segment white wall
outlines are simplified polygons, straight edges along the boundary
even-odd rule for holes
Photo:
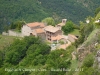
[[[56,25],[57,29],[58,27],[60,31],[62,27],[60,25]]]
[[[31,28],[26,25],[23,25],[22,29],[21,30],[22,34],[25,36],[29,36],[31,34],[29,33],[33,33],[32,32]]]
[[[2,32],[2,35],[7,35],[5,36],[10,35],[6,32]]]
[[[24,37],[22,33],[14,32],[16,31],[9,30],[8,33],[9,36],[13,36]]]

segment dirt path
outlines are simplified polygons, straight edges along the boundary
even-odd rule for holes
[[[75,52],[70,53],[72,54],[72,60],[75,60],[76,59]]]

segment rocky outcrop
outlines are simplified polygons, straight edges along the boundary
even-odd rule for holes
[[[97,51],[94,62],[93,67],[99,70],[100,70],[100,50],[98,51]]]
[[[95,52],[95,44],[92,44],[87,47],[83,47],[85,46],[77,48],[78,60],[81,61],[85,58],[86,54],[87,56],[88,54],[93,52],[94,50]]]
[[[87,56],[88,54],[93,52],[96,51],[96,48],[95,48],[97,44],[98,46],[99,42],[98,40],[100,39],[98,36],[100,36],[100,29],[95,29],[89,36],[85,42],[84,40],[84,43],[82,45],[77,48],[78,60],[81,61],[85,58],[86,54]]]

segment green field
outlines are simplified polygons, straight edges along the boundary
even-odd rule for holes
[[[1,50],[10,45],[14,40],[14,39],[18,39],[19,37],[10,36],[6,36],[0,35],[0,50]]]
[[[75,35],[77,36],[80,36],[79,30],[77,29],[73,29],[75,30],[69,33]]]

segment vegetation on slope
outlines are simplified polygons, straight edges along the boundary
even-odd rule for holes
[[[40,21],[44,18],[49,16],[49,13],[44,11],[46,10],[43,8],[42,7],[38,1],[36,0],[28,0],[30,1],[24,0],[0,0],[0,27],[1,25],[3,30],[4,25],[8,25],[15,21],[16,20],[25,20],[27,22]]]
[[[51,48],[44,42],[42,41],[38,38],[32,36],[26,37],[22,39],[16,39],[13,43],[6,47],[2,50],[0,50],[0,74],[3,75],[74,75],[72,74],[81,75],[87,75],[85,74],[91,75],[95,75],[95,74],[99,75],[100,73],[100,72],[97,67],[95,68],[93,67],[95,55],[97,50],[100,49],[100,36],[99,32],[100,28],[99,27],[100,25],[93,22],[96,20],[99,18],[100,18],[99,12],[96,17],[96,18],[89,17],[87,18],[90,22],[91,23],[87,23],[81,22],[80,25],[80,35],[81,35],[77,41],[70,46],[65,50],[61,49],[53,51],[50,51]],[[90,53],[92,54],[86,55],[87,56],[83,59],[84,60],[80,62],[78,57],[77,56],[79,55],[76,55],[77,59],[73,60],[71,55],[74,50],[75,52],[77,47],[81,45],[82,46],[81,44],[85,44],[87,46],[86,51],[90,50]],[[74,69],[77,68],[82,68],[83,70],[84,71],[80,71],[76,72],[75,70],[73,71],[62,71],[62,69]],[[0,42],[1,44],[3,39],[2,37],[4,36],[0,36]],[[99,44],[96,46],[94,45],[95,43],[96,42]],[[93,46],[94,47],[91,47],[89,46],[93,44]],[[78,62],[79,64],[78,65],[74,65]],[[15,27],[16,29],[16,22],[15,25],[13,24]],[[98,35],[97,37],[96,34],[98,31]],[[79,65],[81,62],[82,64],[83,65]],[[64,32],[67,34],[69,32]],[[21,26],[17,27],[20,28],[20,27]],[[8,0],[11,1],[13,0]],[[95,37],[96,35],[96,38],[93,37]],[[18,1],[20,0],[16,0]],[[72,31],[68,31],[70,32]],[[97,25],[99,26],[96,26]],[[73,29],[73,26],[72,27]],[[92,40],[94,41],[91,41]]]
[[[27,22],[40,21],[45,18],[48,17],[53,17],[54,19],[59,21],[59,19],[64,18],[70,19],[71,20],[76,23],[78,23],[78,21],[83,20],[86,16],[91,15],[93,16],[92,10],[93,12],[95,9],[95,8],[99,7],[100,0],[73,0],[49,0],[51,1],[43,0],[28,0],[30,1],[26,0],[0,0],[0,31],[2,31],[5,25],[8,25],[17,20],[25,20]]]
[[[95,0],[97,1],[93,0],[62,0],[64,1],[60,0],[49,0],[51,1],[43,0],[38,0],[40,1],[42,6],[47,9],[50,9],[47,11],[51,11],[50,10],[54,13],[56,13],[56,14],[61,16],[61,17],[69,19],[76,23],[78,23],[78,21],[83,20],[85,19],[83,18],[87,18],[85,17],[90,15],[93,16],[93,10],[94,12],[96,8],[99,7],[100,3],[99,5],[100,1],[100,0]]]
[[[63,75],[67,72],[65,71],[54,71],[58,69],[64,69],[62,68],[66,69],[70,68],[71,62],[71,52],[76,49],[75,48],[74,46],[69,46],[71,47],[67,48],[69,50],[57,50],[50,52],[50,47],[43,42],[38,38],[36,38],[32,36],[28,37],[23,38],[25,39],[19,40],[18,39],[13,42],[6,50],[6,52],[5,52],[3,57],[1,57],[0,58],[2,62],[1,61],[0,66],[3,66],[0,69],[0,74],[5,75],[24,75],[22,74],[29,75],[52,75],[50,74],[55,75],[55,74],[58,75]],[[2,56],[2,51],[0,55],[1,56]],[[35,70],[34,72],[32,69],[36,69]],[[27,70],[29,71],[25,71],[26,70]],[[32,70],[31,72],[30,70],[31,70]],[[43,70],[45,71],[42,71]]]
[[[71,32],[75,30],[73,29],[77,29],[78,31],[79,27],[80,26],[75,25],[72,21],[67,21],[66,23],[62,28],[63,32],[64,30],[64,34],[66,34],[66,35]]]

